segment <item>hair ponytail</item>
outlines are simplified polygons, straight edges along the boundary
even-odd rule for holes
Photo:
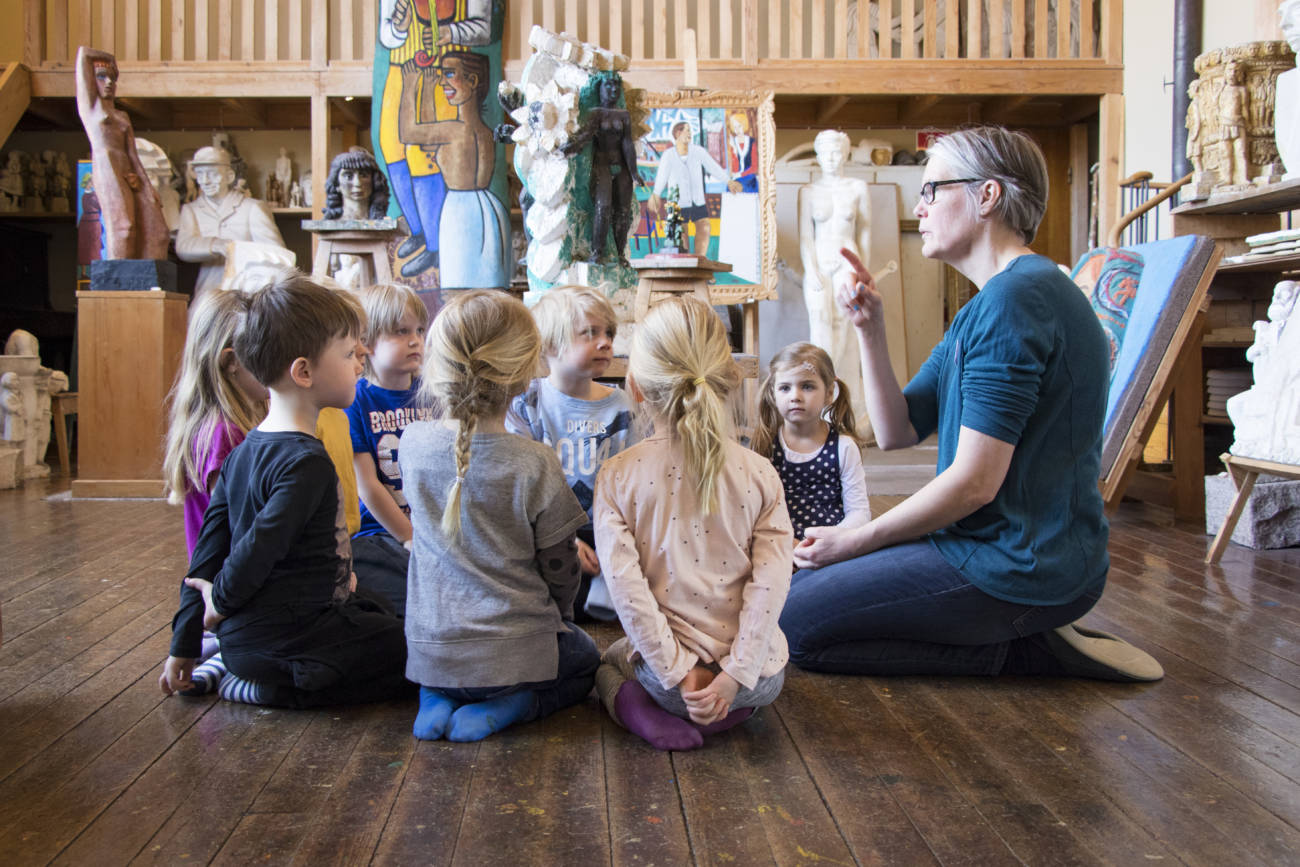
[[[668,423],[671,435],[682,445],[688,475],[693,480],[701,508],[706,515],[716,512],[718,505],[717,479],[722,469],[726,442],[732,438],[731,414],[727,401],[740,379],[722,323],[713,309],[693,298],[673,298],[655,305],[636,329],[629,366],[631,374],[653,412]]]

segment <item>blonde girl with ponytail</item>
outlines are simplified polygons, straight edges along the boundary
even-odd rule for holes
[[[848,387],[836,376],[830,357],[824,350],[810,343],[794,343],[779,351],[769,362],[769,374],[760,390],[759,423],[751,446],[758,453],[770,459],[782,478],[796,539],[803,540],[806,527],[840,526],[849,527],[866,523],[871,517],[864,470]]]
[[[779,695],[788,654],[777,621],[790,583],[792,532],[780,479],[770,462],[733,440],[729,397],[741,382],[720,320],[709,306],[690,298],[660,302],[636,327],[629,363],[628,388],[653,418],[654,435],[604,462],[597,481],[594,509],[597,554],[626,636],[607,649],[596,681],[601,699],[615,720],[661,750],[683,750],[702,746],[704,737],[739,724]]]
[[[407,679],[420,684],[420,708],[412,732],[422,740],[477,741],[510,725],[534,720],[583,700],[591,689],[599,657],[593,640],[571,622],[580,573],[574,532],[588,521],[551,448],[505,431],[507,405],[538,375],[540,340],[534,321],[523,304],[502,291],[476,290],[461,292],[436,315],[427,332],[420,400],[433,408],[436,419],[411,423],[403,433],[398,459],[413,530],[406,605]]]

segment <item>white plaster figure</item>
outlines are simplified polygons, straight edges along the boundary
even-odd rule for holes
[[[309,170],[302,172],[299,183],[301,202],[301,207],[309,208],[313,208],[313,191],[312,172]]]
[[[68,380],[66,374],[40,366],[38,340],[29,332],[20,329],[14,331],[6,341],[4,355],[0,357],[0,413],[3,417],[0,430],[6,445],[21,448],[20,473],[23,478],[48,477],[50,470],[43,459],[49,444],[52,414],[50,395],[67,390]]]
[[[1300,70],[1293,68],[1281,73],[1277,78],[1274,113],[1275,142],[1286,171],[1284,179],[1300,178]],[[1283,36],[1293,51],[1300,57],[1300,0],[1284,0],[1279,7],[1278,12]]]
[[[0,175],[0,193],[3,193],[4,203],[4,210],[15,211],[21,209],[24,195],[24,184],[21,153],[17,151],[10,151],[4,168]]]
[[[292,180],[292,164],[285,147],[281,147],[275,163],[274,175],[279,183],[281,196],[277,201],[278,206],[283,207],[289,204],[290,187]]]
[[[300,208],[304,206],[301,188],[298,181],[295,180],[291,182],[289,189],[289,207]]]
[[[180,195],[174,185],[176,175],[170,159],[162,148],[149,140],[136,137],[136,145],[141,163],[161,202],[164,219],[170,232],[174,234],[179,227],[181,202]]]
[[[1297,300],[1300,296],[1300,284],[1291,280],[1277,283],[1268,311],[1268,321],[1255,322],[1256,341],[1246,353],[1253,366],[1254,384],[1250,389],[1228,399],[1227,412],[1233,422],[1235,439],[1230,451],[1237,455],[1300,465],[1300,327],[1297,323]]]
[[[197,150],[191,165],[202,196],[182,208],[176,242],[177,256],[183,260],[202,263],[195,289],[195,301],[205,292],[217,289],[223,280],[227,259],[236,255],[234,245],[251,242],[263,246],[258,249],[266,254],[255,258],[271,256],[281,263],[293,264],[295,257],[285,246],[270,210],[265,202],[251,198],[233,186],[235,179],[230,153],[206,146]]]
[[[847,135],[837,130],[824,130],[815,137],[814,147],[821,175],[799,189],[798,212],[800,256],[804,271],[803,286],[809,321],[809,342],[826,350],[840,379],[848,385],[855,416],[866,413],[856,333],[850,321],[836,308],[834,287],[838,272],[849,267],[839,250],[847,249],[865,261],[870,247],[871,210],[867,184],[864,180],[843,175],[843,166],[849,155],[850,141]]]

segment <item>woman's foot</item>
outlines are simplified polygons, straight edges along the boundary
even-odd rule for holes
[[[618,718],[626,728],[641,737],[657,749],[682,751],[697,748],[703,745],[703,735],[693,724],[670,714],[658,705],[642,685],[635,681],[626,681],[620,688],[615,700]]]
[[[525,720],[535,707],[536,698],[532,691],[522,691],[513,694],[481,702],[463,705],[452,713],[446,736],[450,741],[463,742],[478,741],[515,723]]]
[[[1040,634],[1047,649],[1068,675],[1124,682],[1149,682],[1161,680],[1164,675],[1162,665],[1149,654],[1111,634],[1098,630],[1082,627],[1075,623]]]
[[[419,692],[419,710],[413,726],[413,736],[421,740],[438,740],[444,736],[450,717],[457,707],[455,702],[432,689],[421,686]]]

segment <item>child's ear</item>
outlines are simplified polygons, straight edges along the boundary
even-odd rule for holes
[[[626,385],[630,394],[636,403],[642,403],[645,399],[644,393],[640,389],[630,371],[625,378]]]
[[[232,347],[227,347],[222,349],[218,356],[219,368],[223,373],[229,373],[234,367],[238,365],[238,360]]]
[[[312,384],[312,371],[310,361],[304,357],[297,357],[291,364],[289,371],[290,378],[295,385],[304,388],[310,388]]]

